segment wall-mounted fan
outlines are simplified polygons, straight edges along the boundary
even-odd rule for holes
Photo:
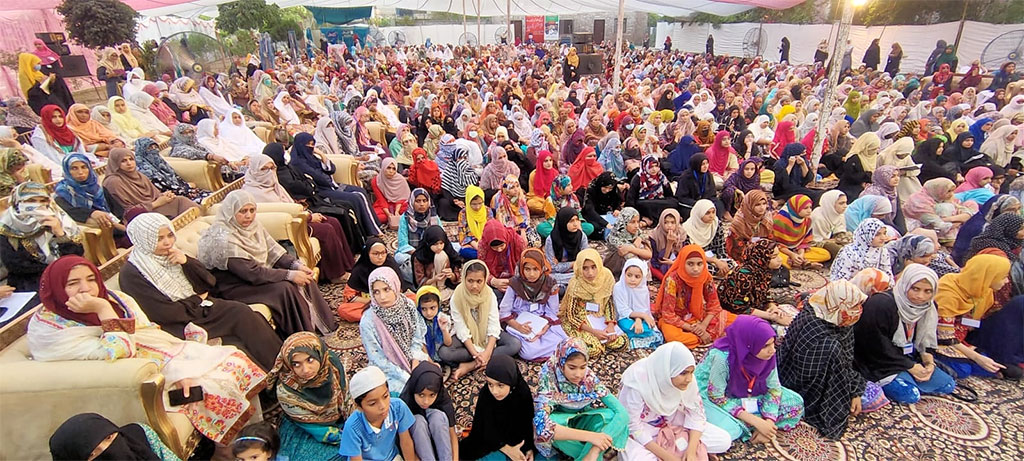
[[[197,32],[181,32],[172,35],[163,40],[157,51],[156,70],[156,75],[169,74],[177,78],[186,76],[196,79],[205,73],[225,73],[230,69],[231,61],[221,44],[216,38]]]
[[[367,46],[372,47],[383,47],[388,45],[387,39],[381,30],[377,27],[371,26],[368,31],[366,37],[365,41]]]
[[[388,43],[392,46],[403,46],[407,43],[407,39],[405,33],[401,31],[396,30],[392,31],[388,34]]]
[[[990,42],[986,46],[981,55],[981,65],[991,71],[998,69],[1006,62],[1015,62],[1018,68],[1024,67],[1024,29],[1007,32],[998,36]]]
[[[476,35],[470,32],[464,32],[459,38],[459,44],[463,46],[476,46],[480,43]]]
[[[494,39],[495,43],[499,44],[512,42],[508,38],[508,28],[504,26],[500,26],[495,32]]]
[[[744,57],[749,58],[761,55],[765,51],[767,44],[767,33],[760,28],[752,28],[745,33],[743,41],[743,53]]]

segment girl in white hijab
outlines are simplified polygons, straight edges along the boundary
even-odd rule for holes
[[[819,201],[819,206],[813,210],[810,218],[814,245],[819,246],[829,251],[833,258],[843,246],[835,238],[840,234],[847,233],[845,217],[844,213],[848,205],[846,194],[836,188],[823,193]]]
[[[285,98],[290,98],[289,94],[285,91],[281,91],[274,100],[273,105],[277,109],[280,116],[280,121],[286,125],[301,125],[301,120],[290,103],[285,100]]]
[[[155,139],[159,142],[167,141],[171,134],[171,130],[150,111],[150,107],[155,99],[144,91],[134,93],[128,99],[128,107],[131,113],[134,117],[142,126],[144,130],[159,133],[160,137]]]
[[[770,144],[774,137],[774,132],[767,124],[769,121],[769,116],[761,114],[757,116],[751,124],[747,127],[754,136],[754,142],[760,144]]]
[[[246,125],[246,121],[242,113],[236,109],[232,109],[219,124],[219,138],[223,141],[234,146],[239,150],[246,153],[257,153],[262,151],[266,144]]]
[[[143,92],[144,87],[151,82],[145,80],[145,72],[140,68],[136,67],[125,75],[126,81],[122,88],[122,93],[125,98],[129,98],[134,94],[138,92]]]
[[[198,142],[209,151],[224,158],[233,164],[247,159],[247,154],[233,144],[228,142],[219,136],[219,130],[216,122],[212,119],[207,118],[199,122],[196,129],[196,137]]]
[[[694,380],[695,360],[692,354],[681,342],[669,342],[659,347],[649,356],[630,365],[623,374],[619,400],[629,413],[629,436],[624,453],[626,459],[708,459],[708,453],[723,453],[731,447],[731,437],[726,431],[708,422],[705,413],[703,403]]]

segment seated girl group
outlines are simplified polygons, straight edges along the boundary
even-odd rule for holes
[[[268,374],[263,351],[247,341],[262,320],[235,320],[232,329],[218,331],[228,345],[205,345],[209,332],[192,322],[168,333],[153,323],[131,294],[106,289],[95,266],[78,256],[62,256],[47,268],[39,283],[44,306],[29,326],[30,347],[37,360],[149,358],[159,363],[172,388],[202,387],[205,399],[172,409],[184,413],[206,438],[230,445],[237,459],[332,459],[527,459],[557,456],[595,460],[612,448],[632,459],[707,459],[709,453],[723,453],[735,439],[765,444],[803,419],[826,437],[840,439],[851,416],[880,409],[890,402],[914,403],[924,394],[951,394],[957,376],[1008,374],[1022,359],[1021,345],[1005,341],[1024,310],[1024,298],[1006,295],[1010,263],[1003,251],[1024,225],[1024,218],[1010,214],[993,222],[990,245],[976,245],[960,272],[939,277],[927,266],[907,260],[893,285],[889,272],[866,266],[849,279],[836,279],[810,295],[784,330],[767,288],[771,270],[782,265],[777,242],[768,239],[749,242],[738,267],[716,284],[701,246],[680,247],[652,305],[647,281],[649,265],[636,258],[626,259],[618,282],[595,249],[577,247],[571,274],[562,295],[547,257],[537,248],[525,248],[508,235],[484,239],[479,260],[464,261],[450,297],[450,315],[441,312],[441,289],[424,283],[413,298],[406,296],[392,256],[372,254],[383,243],[372,238],[361,261],[378,266],[366,276],[370,302],[358,325],[370,365],[348,378],[339,356],[311,331],[294,332],[284,341]],[[123,278],[135,274],[174,302],[233,303],[208,296],[214,277],[175,248],[170,222],[151,212],[131,220],[126,230],[137,244]],[[441,364],[453,366],[456,380],[478,368],[485,372],[468,435],[461,439],[455,429],[455,407],[446,391]],[[589,363],[592,357],[629,346],[657,349],[624,370],[618,396],[605,386]],[[269,386],[285,411],[278,431],[264,423],[244,424],[261,419],[256,393]],[[536,388],[529,387],[512,355],[544,363]],[[876,248],[862,233],[882,234],[884,227],[871,217],[859,226],[852,247]],[[710,346],[699,364],[688,347]],[[433,253],[457,260],[443,236],[444,246]],[[238,208],[229,202],[221,219],[242,225],[228,213]],[[521,252],[510,271],[506,265],[512,248]],[[573,236],[551,237],[565,250]],[[232,317],[252,312],[239,304]],[[943,372],[936,363],[946,364],[956,376]],[[487,225],[489,238],[501,224]],[[263,342],[280,342],[272,333]]]

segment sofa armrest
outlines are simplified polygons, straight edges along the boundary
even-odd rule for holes
[[[219,168],[216,163],[200,160],[190,160],[171,157],[164,157],[167,162],[175,171],[180,176],[187,182],[194,183],[198,188],[210,191],[216,191],[224,187],[223,180],[219,172]]]
[[[94,263],[99,266],[104,264],[118,255],[115,242],[114,241],[112,229],[104,229],[78,224],[83,234],[83,244],[85,252],[85,257]]]
[[[330,154],[326,156],[335,165],[336,169],[333,178],[338,184],[345,184],[363,187],[358,178],[359,162],[353,157],[349,155]]]
[[[0,405],[4,414],[0,421],[0,446],[4,446],[4,456],[8,459],[49,459],[48,438],[65,420],[79,413],[93,412],[101,414],[119,426],[136,422],[145,422],[155,429],[165,444],[180,455],[186,454],[185,440],[192,434],[180,434],[171,421],[163,402],[164,379],[154,362],[144,359],[123,359],[112,362],[98,361],[72,361],[42,362],[31,360],[4,363],[4,373],[0,374]]]

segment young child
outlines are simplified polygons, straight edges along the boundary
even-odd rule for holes
[[[278,432],[269,422],[264,421],[257,423],[251,424],[244,427],[232,444],[232,451],[235,461],[272,461],[277,460],[276,454],[280,446]]]
[[[420,362],[413,371],[400,396],[414,415],[414,421],[411,431],[417,457],[423,461],[440,461],[459,459],[458,435],[455,430],[455,410],[451,399],[443,385],[442,369],[436,364],[429,362]]]
[[[629,414],[619,401],[599,379],[589,364],[590,358],[588,345],[579,338],[570,338],[559,345],[555,353],[541,369],[534,403],[535,443],[541,454],[549,458],[554,457],[556,449],[574,460],[598,461],[604,452],[611,448],[624,449],[629,433]],[[599,408],[592,405],[599,400],[604,406]]]
[[[427,328],[425,343],[428,354],[433,362],[440,362],[437,350],[442,346],[452,346],[452,324],[450,316],[440,311],[440,291],[432,285],[425,285],[418,290],[416,294],[417,309],[423,318]]]
[[[416,420],[406,403],[399,399],[392,400],[384,373],[378,367],[370,366],[360,370],[351,378],[349,389],[357,410],[345,422],[338,454],[352,461],[391,461],[401,454],[402,459],[412,460],[417,459],[410,430]]]
[[[663,334],[657,329],[656,322],[651,312],[651,306],[650,293],[647,282],[648,278],[647,274],[648,264],[638,258],[630,258],[624,263],[622,275],[613,288],[613,300],[619,318],[618,323],[620,329],[627,335],[631,349],[642,348],[656,348],[664,342]]]
[[[522,345],[518,355],[526,361],[546,360],[554,351],[558,344],[565,340],[567,336],[558,319],[559,297],[555,288],[556,282],[550,275],[551,267],[542,251],[536,248],[527,248],[520,256],[518,274],[510,279],[507,290],[501,301],[499,312],[508,332],[520,340]],[[538,326],[540,331],[534,331]]]

